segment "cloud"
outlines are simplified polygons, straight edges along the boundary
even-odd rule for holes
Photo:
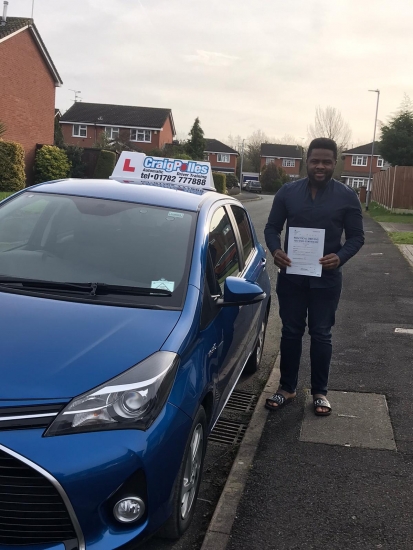
[[[225,54],[217,52],[213,52],[202,50],[196,50],[196,55],[184,55],[183,57],[187,62],[192,63],[214,67],[228,67],[234,64],[240,57]]]

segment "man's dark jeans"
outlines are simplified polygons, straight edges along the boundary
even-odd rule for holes
[[[310,351],[311,367],[311,393],[326,395],[327,391],[330,365],[332,353],[331,329],[335,322],[335,313],[337,309],[341,292],[341,283],[329,288],[312,288],[307,284],[296,284],[291,278],[281,274],[278,278],[277,285],[277,292],[279,303],[279,311],[283,326],[280,350],[281,354],[280,372],[281,370],[280,387],[287,392],[294,393],[297,387],[299,366],[302,352],[302,340],[305,330],[307,316],[311,345]]]

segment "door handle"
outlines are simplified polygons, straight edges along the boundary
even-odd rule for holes
[[[267,259],[266,258],[262,258],[262,266],[265,266],[267,262]]]

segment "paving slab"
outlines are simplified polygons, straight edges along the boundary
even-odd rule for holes
[[[333,445],[339,445],[347,447],[357,447],[375,449],[397,450],[385,396],[380,394],[331,391],[328,396],[333,408],[332,414],[328,417],[315,416],[313,410],[313,400],[311,395],[307,395],[300,437],[300,441]]]
[[[413,224],[403,223],[397,223],[379,222],[382,227],[388,232],[413,232]]]

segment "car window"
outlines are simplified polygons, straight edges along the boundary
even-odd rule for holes
[[[245,211],[242,207],[231,205],[231,208],[236,221],[241,238],[245,262],[254,247],[252,234],[249,222],[247,215]]]
[[[173,297],[166,302],[154,296],[136,298],[139,302],[152,303],[159,301],[157,305],[177,307],[181,304],[186,290],[191,258],[196,219],[196,213],[134,203],[93,198],[52,194],[24,193],[0,207],[0,276],[59,282],[88,283],[97,282],[112,285],[152,288],[158,288],[172,292]]]
[[[239,258],[234,233],[231,225],[230,220],[223,207],[220,207],[214,214],[211,221],[209,235],[209,253],[211,258],[215,279],[222,292],[225,280],[228,276],[236,276],[239,272]]]

